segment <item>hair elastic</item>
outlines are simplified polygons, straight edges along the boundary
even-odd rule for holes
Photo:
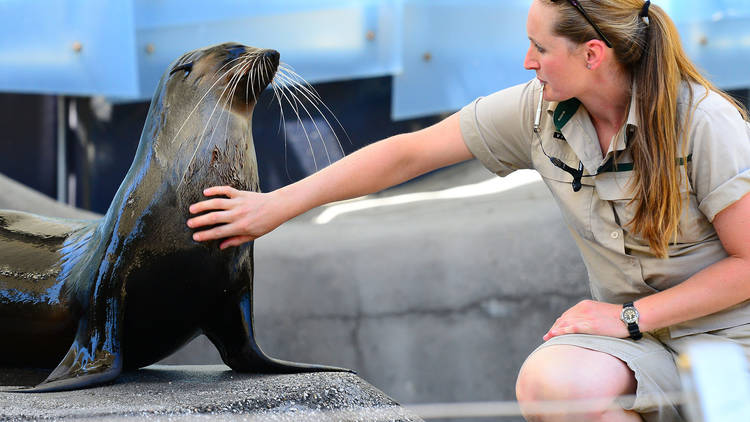
[[[646,0],[639,14],[639,17],[646,18],[648,18],[648,12],[650,4],[651,3],[650,0]]]

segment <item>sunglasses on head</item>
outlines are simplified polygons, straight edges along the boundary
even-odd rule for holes
[[[594,23],[580,4],[577,0],[568,0],[568,2],[582,14],[582,15],[593,28],[602,40],[607,46],[607,47],[612,48],[612,45],[596,24]],[[554,3],[557,3],[558,0],[550,0]]]

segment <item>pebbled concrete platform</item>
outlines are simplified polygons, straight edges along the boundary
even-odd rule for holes
[[[224,365],[197,365],[175,366],[152,365],[146,368],[121,375],[113,384],[83,390],[51,393],[24,393],[0,392],[0,421],[58,420],[63,421],[133,421],[145,419],[156,421],[338,421],[422,421],[419,417],[409,412],[383,393],[354,374],[346,373],[321,373],[282,375],[243,374],[232,371]],[[1,390],[10,386],[31,385],[43,379],[46,374],[38,371],[2,369],[0,377]]]

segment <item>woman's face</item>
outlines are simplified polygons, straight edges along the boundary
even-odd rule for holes
[[[527,33],[530,43],[524,62],[524,67],[529,70],[534,70],[538,79],[545,84],[545,90],[544,99],[548,101],[563,101],[576,96],[581,90],[586,70],[584,50],[567,39],[553,34],[553,27],[557,18],[555,8],[544,4],[539,1],[534,1],[529,10],[527,21]]]

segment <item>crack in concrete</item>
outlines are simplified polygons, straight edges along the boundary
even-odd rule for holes
[[[573,304],[581,300],[590,298],[583,295],[552,293],[544,292],[533,297],[523,296],[494,296],[480,299],[455,308],[442,308],[412,309],[369,313],[361,311],[362,307],[361,302],[357,307],[357,312],[353,314],[329,314],[295,315],[294,319],[320,320],[354,321],[357,325],[354,331],[358,331],[360,321],[367,319],[377,319],[398,318],[412,316],[431,316],[446,317],[477,312],[485,313],[489,318],[499,318],[512,315],[504,311],[503,307],[521,307],[526,308],[539,303],[538,307],[548,306],[554,303],[569,303]]]

